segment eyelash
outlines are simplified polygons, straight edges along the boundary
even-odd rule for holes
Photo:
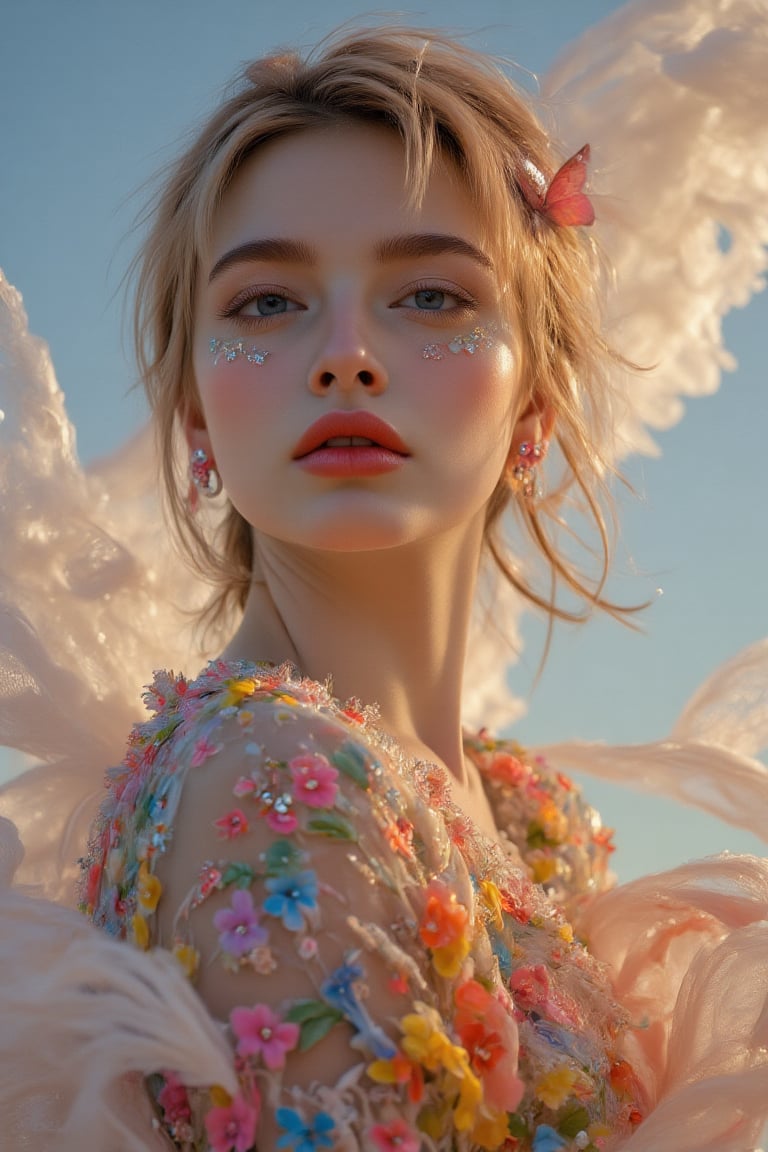
[[[247,288],[242,291],[223,309],[219,313],[219,319],[236,319],[241,323],[253,327],[261,327],[271,322],[277,317],[285,315],[287,313],[277,313],[265,316],[253,315],[244,315],[242,311],[246,306],[259,300],[271,296],[281,297],[292,303],[297,303],[285,290],[276,286],[261,286],[257,288]]]
[[[420,292],[441,292],[457,301],[455,306],[442,309],[426,309],[410,308],[409,310],[422,316],[443,317],[453,320],[470,313],[477,307],[477,301],[467,293],[460,290],[453,284],[425,280],[410,285],[396,303],[390,306],[394,308],[406,298]],[[223,309],[219,312],[219,318],[228,320],[237,319],[239,323],[256,328],[268,325],[277,317],[286,315],[286,313],[277,313],[265,316],[244,314],[243,309],[256,301],[271,296],[279,296],[292,303],[297,303],[285,290],[274,286],[261,286],[257,289],[253,288],[244,289]]]
[[[443,309],[410,309],[420,314],[449,317],[453,320],[457,319],[457,314],[466,314],[475,309],[478,303],[472,296],[461,290],[454,284],[448,282],[422,281],[409,286],[407,291],[400,298],[399,302],[408,297],[420,292],[441,292],[448,296],[454,297],[458,302],[456,306]]]

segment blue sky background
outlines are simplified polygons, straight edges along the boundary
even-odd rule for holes
[[[282,44],[310,45],[342,21],[368,13],[371,24],[396,19],[472,34],[471,41],[542,75],[568,41],[620,5],[604,0],[435,0],[401,5],[397,13],[348,0],[284,0],[279,4],[248,0],[132,0],[128,5],[92,0],[5,0],[0,18],[0,265],[24,295],[32,329],[48,340],[86,463],[119,443],[143,416],[121,334],[121,278],[136,245],[131,226],[143,203],[142,186],[177,150],[184,135],[207,110],[244,61]],[[623,532],[615,594],[639,602],[661,585],[665,593],[644,616],[641,635],[599,619],[582,629],[557,628],[547,667],[530,695],[544,640],[543,623],[532,618],[525,625],[526,648],[513,677],[516,694],[529,696],[529,710],[514,732],[523,743],[542,743],[577,736],[627,742],[662,737],[702,679],[738,649],[768,633],[765,439],[768,421],[765,363],[768,300],[764,293],[726,322],[727,343],[740,362],[716,396],[689,402],[683,423],[659,437],[661,458],[630,461],[627,471],[640,499],[621,497]],[[707,817],[607,785],[588,783],[589,796],[618,831],[617,869],[623,878],[721,850],[760,850],[759,841]]]

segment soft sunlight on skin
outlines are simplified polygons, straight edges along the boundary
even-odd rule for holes
[[[484,252],[476,211],[448,163],[438,164],[421,208],[407,204],[403,150],[396,136],[380,128],[346,126],[300,133],[262,147],[241,169],[221,202],[197,294],[194,367],[203,413],[187,424],[190,448],[202,448],[215,460],[232,503],[256,530],[256,576],[243,621],[226,655],[294,660],[311,677],[334,676],[335,692],[379,701],[384,723],[413,753],[439,757],[454,774],[470,812],[483,824],[488,816],[462,752],[459,717],[462,669],[486,504],[506,466],[513,440],[541,438],[541,419],[529,412],[515,426],[518,392],[510,333],[505,329],[491,254]],[[341,412],[369,413],[386,422],[406,448],[381,475],[319,475],[296,458],[299,441],[319,417]],[[467,335],[479,326],[495,335],[478,351],[425,360],[425,347]],[[211,339],[257,345],[270,353],[261,363],[210,355]]]
[[[492,350],[425,363],[424,346],[470,331],[476,324],[502,326],[494,270],[465,254],[377,255],[392,237],[422,234],[460,236],[481,250],[477,214],[460,185],[443,169],[436,173],[420,212],[406,205],[404,158],[399,141],[386,131],[346,127],[300,134],[262,148],[237,176],[222,202],[211,243],[211,265],[255,237],[291,238],[292,251],[228,263],[209,282],[203,274],[198,298],[195,371],[212,445],[202,436],[201,445],[219,461],[225,489],[239,511],[259,532],[284,542],[342,551],[387,548],[418,542],[470,521],[487,501],[505,467],[511,437],[516,385],[511,350],[502,336]],[[301,435],[320,415],[333,411],[370,411],[394,427],[410,451],[400,468],[383,478],[320,481],[297,467],[292,452]],[[271,351],[258,373],[245,361],[211,363],[210,335],[238,338]]]

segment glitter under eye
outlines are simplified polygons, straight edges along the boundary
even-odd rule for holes
[[[448,342],[432,343],[427,344],[423,350],[423,358],[430,360],[442,360],[448,352],[455,354],[464,353],[472,355],[481,350],[490,350],[494,345],[493,333],[496,329],[492,326],[485,327],[476,326],[470,333],[463,335],[458,335]]]
[[[259,349],[254,345],[248,348],[242,339],[222,340],[215,338],[211,338],[209,344],[209,351],[213,358],[213,363],[215,367],[223,357],[225,361],[232,362],[239,356],[243,356],[249,363],[263,365],[270,354],[269,351]]]

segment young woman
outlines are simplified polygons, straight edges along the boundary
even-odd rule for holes
[[[61,1126],[56,1147],[175,1147],[192,1152],[279,1148],[312,1149],[751,1149],[766,1105],[764,935],[768,872],[758,859],[725,859],[627,893],[607,891],[610,837],[569,780],[484,731],[470,736],[461,727],[464,663],[481,564],[557,616],[560,584],[588,606],[619,612],[600,593],[608,560],[601,503],[613,355],[601,335],[599,274],[587,231],[594,212],[585,192],[589,147],[562,163],[524,102],[491,63],[437,36],[387,30],[338,38],[307,62],[288,54],[255,62],[168,176],[139,262],[137,334],[141,371],[153,411],[171,521],[187,551],[216,587],[208,623],[238,621],[219,657],[196,677],[159,672],[145,698],[153,716],[133,731],[123,764],[113,770],[81,869],[80,901],[88,917],[117,943],[9,896],[6,915],[35,958],[7,1019],[24,1060],[37,1011],[50,1014],[51,1052],[16,1068],[17,1087],[0,1084],[14,1123],[29,1135]],[[586,502],[604,552],[592,583],[558,549],[551,529],[573,489]],[[541,589],[517,570],[499,535],[504,510],[511,511],[547,573]],[[72,953],[51,966],[47,946],[70,932]],[[52,1070],[62,1037],[74,1038],[70,1068]],[[724,990],[738,1002],[724,1029],[714,1010]],[[206,497],[219,498],[221,517],[209,517]],[[552,465],[546,498],[537,472]]]

